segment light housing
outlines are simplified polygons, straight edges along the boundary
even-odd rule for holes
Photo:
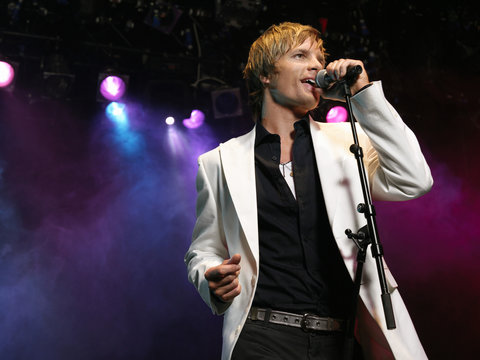
[[[14,87],[16,76],[18,66],[19,65],[13,62],[4,60],[0,60],[0,89],[8,91],[12,91]]]
[[[98,78],[97,89],[97,100],[102,102],[107,101],[118,101],[124,97],[127,91],[129,80],[129,75],[120,74],[110,71],[99,74]]]

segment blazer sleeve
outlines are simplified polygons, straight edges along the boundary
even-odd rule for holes
[[[218,154],[218,150],[212,150],[212,151],[199,157],[198,162],[199,166],[196,181],[197,194],[196,213],[197,218],[192,237],[192,242],[185,256],[184,260],[187,267],[189,281],[194,285],[204,301],[212,310],[214,314],[221,314],[225,312],[231,303],[223,302],[211,293],[208,286],[208,282],[204,276],[207,269],[220,264],[229,257],[223,227],[218,195],[220,170],[220,164],[212,164],[208,161],[204,161],[205,157],[211,157]]]
[[[364,154],[364,161],[368,175],[373,199],[378,200],[401,201],[416,198],[428,192],[434,184],[429,167],[422,153],[418,142],[412,131],[408,128],[394,108],[386,101],[380,81],[374,82],[373,85],[356,94],[352,98],[352,109],[355,117],[368,138],[366,140],[367,145]]]

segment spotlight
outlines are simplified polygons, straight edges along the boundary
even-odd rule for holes
[[[186,119],[183,120],[183,125],[188,128],[190,129],[194,129],[199,127],[204,123],[205,117],[204,113],[200,110],[199,110],[194,109],[191,113],[191,114],[190,118]]]
[[[174,124],[175,122],[175,118],[171,116],[169,116],[165,119],[165,123],[170,126]]]
[[[344,107],[340,106],[336,106],[331,108],[328,112],[326,116],[326,121],[329,123],[334,123],[343,122],[347,121],[348,115],[347,111]]]
[[[5,61],[0,61],[0,88],[2,89],[9,90],[13,90],[13,85],[15,77],[15,65]]]
[[[115,74],[110,72],[99,74],[98,80],[98,84],[97,101],[117,101],[121,99],[125,94],[128,86],[129,76],[125,75]]]
[[[215,119],[230,117],[240,116],[243,114],[242,107],[241,97],[239,88],[233,88],[231,89],[227,89],[212,91],[211,95],[212,99],[214,114]]]

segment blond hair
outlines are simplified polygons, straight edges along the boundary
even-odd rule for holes
[[[255,120],[260,116],[262,106],[264,85],[260,78],[261,76],[268,77],[274,72],[276,61],[291,49],[301,44],[310,38],[315,46],[320,49],[324,57],[327,55],[323,46],[323,41],[318,30],[308,25],[303,25],[298,23],[284,22],[278,25],[273,25],[266,30],[251,46],[247,63],[243,72],[244,77],[247,81],[250,101]]]

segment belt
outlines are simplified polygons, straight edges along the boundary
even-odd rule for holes
[[[307,313],[303,315],[267,309],[252,307],[247,318],[256,321],[262,321],[275,324],[279,324],[303,329],[305,331],[344,331],[345,327],[345,320],[337,319],[326,317],[322,317],[312,314]]]

